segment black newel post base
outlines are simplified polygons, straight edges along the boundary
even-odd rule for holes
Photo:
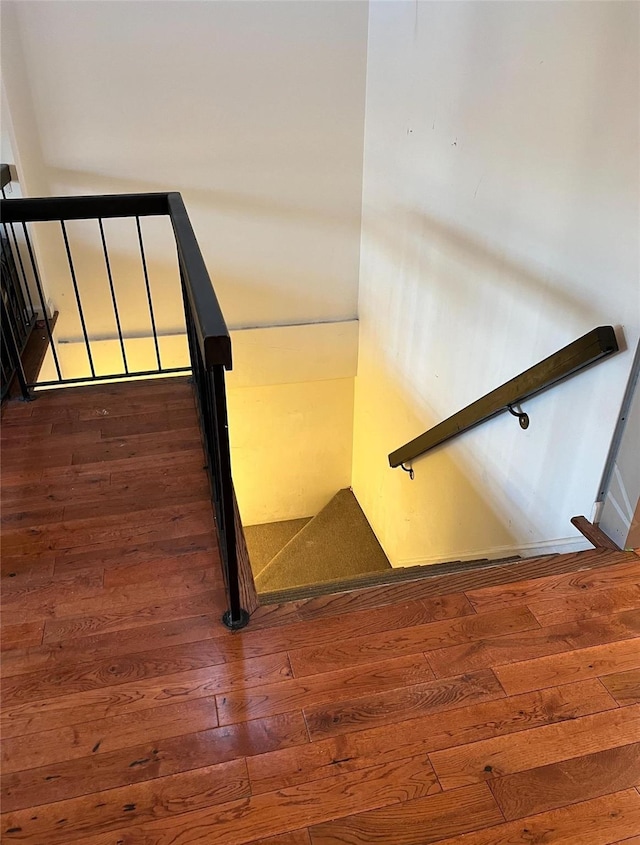
[[[230,630],[239,630],[245,627],[248,623],[250,619],[249,613],[245,610],[241,608],[240,611],[240,617],[234,620],[232,617],[231,611],[227,611],[223,614],[222,619],[223,624]]]

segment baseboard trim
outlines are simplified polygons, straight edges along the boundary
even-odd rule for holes
[[[403,559],[391,565],[397,568],[434,565],[446,559],[455,559],[462,562],[483,559],[499,559],[518,556],[524,558],[555,554],[565,554],[588,550],[594,548],[583,536],[574,536],[544,541],[514,545],[497,546],[465,552],[452,551],[430,556],[411,559]]]

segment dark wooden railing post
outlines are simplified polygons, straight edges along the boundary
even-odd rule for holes
[[[232,477],[224,369],[231,369],[232,363],[230,337],[195,235],[180,195],[172,193],[168,195],[168,207],[176,239],[181,277],[189,348],[194,382],[202,429],[212,496],[216,517],[220,548],[229,607],[223,616],[224,625],[233,630],[243,628],[249,622],[249,612],[242,607],[240,577],[235,519],[235,501]]]
[[[223,616],[223,623],[232,630],[244,627],[249,622],[249,613],[241,606],[234,505],[234,491],[232,477],[224,369],[222,365],[215,365],[210,372],[215,410],[218,468],[221,485],[221,508],[226,564],[229,609]]]

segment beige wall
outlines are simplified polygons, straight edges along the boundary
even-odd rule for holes
[[[581,547],[582,541],[568,523],[573,514],[590,514],[631,363],[628,350],[527,404],[532,423],[525,433],[509,415],[502,416],[415,462],[415,480],[387,466],[387,453],[599,324],[623,325],[629,348],[634,348],[640,328],[638,273],[638,5],[634,3],[374,3],[370,5],[360,296],[360,356],[356,382],[353,485],[356,494],[393,564]]]
[[[22,179],[29,195],[181,190],[230,327],[238,327],[355,318],[357,301],[367,23],[367,4],[359,2],[116,2],[22,2],[2,2],[3,72],[17,143]],[[103,338],[116,330],[103,305],[104,287],[91,276],[91,260],[100,258],[98,232],[77,226],[73,233],[80,285],[93,303],[90,332]],[[181,318],[170,289],[175,285],[172,246],[162,234],[148,231],[159,326],[167,332],[179,330]],[[47,242],[49,292],[60,312],[59,337],[75,339],[79,330],[67,304],[71,293],[65,261]],[[125,298],[127,285],[142,285],[135,237],[122,240],[115,256],[122,270],[116,282]],[[133,336],[148,329],[148,316],[133,298],[127,303],[125,331]]]
[[[258,329],[232,332],[235,366],[227,378],[230,437],[234,483],[244,524],[255,524],[316,515],[337,491],[351,485],[354,376],[357,368],[358,321],[345,322]]]

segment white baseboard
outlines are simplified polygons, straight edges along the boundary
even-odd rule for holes
[[[393,566],[404,567],[423,565],[430,565],[450,561],[468,561],[480,559],[496,559],[518,555],[524,558],[533,557],[558,553],[562,554],[579,552],[593,548],[592,544],[583,537],[579,536],[570,537],[517,545],[499,546],[462,553],[454,551],[447,554],[441,554],[412,559],[404,559],[398,562]]]

